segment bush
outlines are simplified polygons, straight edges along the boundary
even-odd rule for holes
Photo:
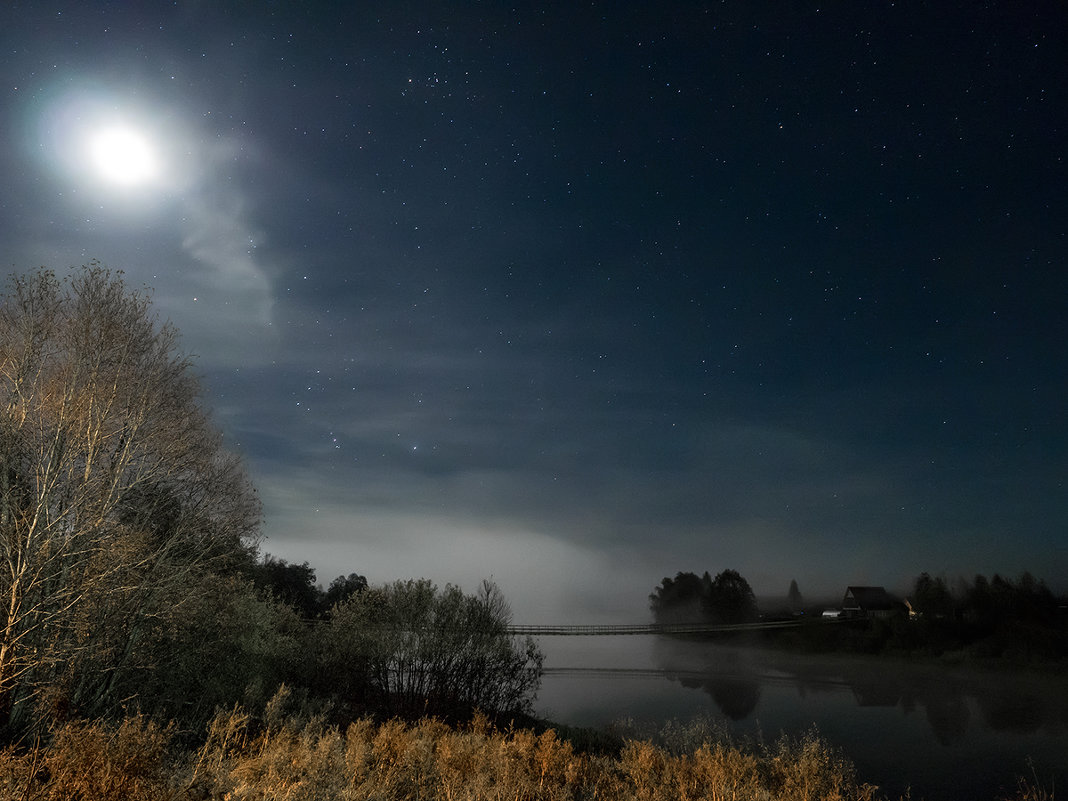
[[[543,657],[530,637],[520,642],[509,633],[510,611],[496,586],[486,581],[478,595],[470,597],[451,584],[441,591],[429,580],[398,582],[358,593],[335,607],[328,622],[323,625],[319,638],[321,650],[317,693],[336,695],[349,709],[414,719],[431,714],[454,720],[466,719],[476,707],[495,712],[530,712],[539,683]]]

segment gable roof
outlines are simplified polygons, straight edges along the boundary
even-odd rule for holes
[[[865,610],[888,610],[899,606],[901,602],[892,596],[881,586],[848,586],[843,601],[843,607],[859,608]]]

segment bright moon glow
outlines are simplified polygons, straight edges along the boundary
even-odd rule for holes
[[[146,138],[136,130],[123,127],[112,127],[100,130],[90,138],[89,147],[90,158],[93,166],[105,179],[122,186],[133,186],[145,183],[155,178],[160,170],[155,152]]]

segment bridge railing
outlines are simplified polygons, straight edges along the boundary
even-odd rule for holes
[[[548,636],[634,635],[693,634],[770,629],[790,628],[802,625],[801,620],[788,620],[786,621],[766,621],[750,623],[717,625],[700,623],[692,624],[621,624],[589,625],[577,624],[555,625],[513,625],[508,627],[510,633],[515,635]]]

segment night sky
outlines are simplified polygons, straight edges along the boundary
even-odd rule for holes
[[[1031,571],[1057,589],[1068,589],[1068,237],[1068,12],[1062,2],[602,3],[102,3],[6,2],[0,13],[0,237],[5,274],[47,265],[61,272],[95,258],[152,289],[158,311],[181,329],[228,443],[244,456],[265,504],[264,551],[315,567],[322,582],[355,571],[374,583],[423,576],[471,589],[492,575],[522,623],[647,620],[647,595],[666,574],[738,569],[760,594],[784,595],[792,578],[807,597],[866,582],[901,589],[921,571],[953,577]],[[95,137],[120,125],[128,137],[110,157]]]

